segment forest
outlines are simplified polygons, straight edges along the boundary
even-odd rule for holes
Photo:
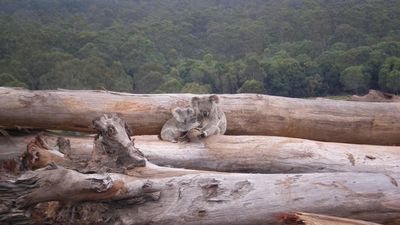
[[[400,0],[43,0],[0,0],[0,225],[54,224],[73,225],[200,225],[400,225]]]
[[[400,1],[394,0],[245,0],[95,0],[0,0],[0,86],[21,86],[32,90],[53,89],[98,89],[139,93],[258,93],[283,96],[300,97],[351,94],[363,94],[370,88],[400,94]]]

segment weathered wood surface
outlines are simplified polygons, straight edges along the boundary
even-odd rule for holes
[[[380,223],[399,222],[400,214],[400,190],[396,182],[400,179],[398,175],[390,177],[383,174],[359,173],[294,174],[290,175],[280,174],[238,174],[210,173],[190,171],[185,172],[177,169],[143,167],[134,170],[144,171],[151,170],[154,175],[136,176],[130,176],[119,174],[80,174],[75,171],[63,169],[59,169],[31,172],[20,178],[17,183],[0,182],[0,193],[4,205],[16,200],[18,208],[23,208],[36,203],[56,200],[76,204],[81,201],[102,201],[109,200],[110,204],[106,213],[112,213],[114,218],[118,218],[118,224],[152,224],[156,225],[197,224],[206,224],[210,225],[229,224],[234,225],[277,224],[280,212],[297,211],[305,211],[376,222]],[[114,201],[122,201],[123,204],[115,205]],[[150,201],[142,201],[147,199],[146,194],[150,195]],[[17,189],[20,195],[12,194]],[[0,220],[5,217],[0,216]]]
[[[283,173],[343,172],[365,172],[400,173],[400,147],[391,146],[360,145],[312,141],[293,138],[262,136],[213,136],[196,143],[172,143],[160,141],[156,136],[134,136],[135,146],[140,149],[149,161],[158,165],[192,169],[231,172]],[[7,159],[19,156],[25,151],[27,145],[35,136],[26,137],[0,137],[0,159]],[[67,137],[71,143],[71,158],[79,160],[89,160],[93,147],[93,137]],[[44,134],[41,136],[54,146],[58,137]],[[50,158],[43,153],[43,157]]]
[[[325,141],[390,145],[400,145],[400,103],[372,103],[326,100],[299,99],[251,94],[238,94],[236,95],[220,95],[222,108],[226,114],[228,122],[227,134],[240,135],[267,135],[293,137]],[[0,124],[2,128],[21,127],[29,127],[84,131],[92,131],[91,124],[93,117],[112,112],[116,112],[120,114],[137,135],[148,134],[154,135],[159,133],[164,122],[171,117],[170,109],[177,106],[188,106],[190,98],[194,96],[189,94],[173,94],[139,95],[99,91],[32,91],[8,88],[0,88]]]
[[[376,223],[359,220],[350,219],[338,217],[329,216],[318,214],[298,212],[294,213],[284,213],[280,214],[280,219],[282,224],[299,225],[380,225]]]

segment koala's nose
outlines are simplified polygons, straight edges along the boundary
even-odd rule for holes
[[[208,112],[203,112],[203,116],[206,117],[208,116]]]

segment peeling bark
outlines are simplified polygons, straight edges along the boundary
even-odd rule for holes
[[[226,134],[239,135],[267,135],[293,137],[325,141],[367,144],[400,145],[400,105],[396,103],[372,103],[326,100],[299,99],[251,94],[239,94],[237,95],[219,95],[221,101],[220,105],[227,117],[228,125]],[[92,131],[91,122],[93,117],[102,115],[104,113],[115,112],[120,114],[137,135],[149,134],[155,135],[160,133],[162,125],[171,117],[170,110],[178,106],[184,107],[189,105],[190,99],[195,95],[181,94],[138,95],[123,93],[96,91],[32,91],[8,88],[0,88],[0,106],[0,126],[4,128],[21,127],[29,127],[84,131]]]
[[[57,145],[51,146],[47,141],[44,135],[39,134],[29,142],[26,148],[26,151],[21,155],[20,160],[21,158],[20,170],[34,170],[45,167],[49,164],[55,164],[60,165],[64,167],[74,168],[78,168],[78,164],[73,162],[68,156],[71,153],[69,140],[67,140],[61,137],[57,137]],[[60,147],[59,145],[62,141],[62,146]],[[62,152],[65,152],[69,154],[63,154]]]
[[[54,201],[62,202],[63,205],[68,205],[72,206],[81,202],[87,201],[102,202],[111,202],[114,204],[122,204],[126,207],[132,204],[141,204],[147,201],[155,201],[159,199],[160,195],[160,190],[153,187],[151,182],[146,179],[132,178],[122,178],[117,174],[82,174],[73,170],[65,169],[52,165],[42,169],[26,173],[15,181],[0,181],[0,190],[1,208],[5,210],[0,212],[0,223],[18,224],[21,219],[26,222],[31,220],[27,216],[23,217],[23,210],[31,210],[36,204]],[[64,208],[58,209],[66,211],[65,213],[69,214],[74,213]],[[62,223],[75,224],[77,222],[72,222],[68,219]],[[124,185],[129,179],[129,186]],[[42,218],[50,220],[55,218]],[[17,217],[14,212],[19,212]],[[78,222],[82,225],[82,220]]]
[[[3,195],[14,196],[14,192],[9,194],[7,187],[23,195],[17,198],[17,206],[25,207],[34,203],[59,200],[71,203],[78,202],[83,200],[110,203],[117,201],[113,217],[118,219],[121,224],[250,224],[277,224],[276,215],[281,212],[294,211],[304,211],[372,221],[380,223],[388,223],[400,218],[400,190],[397,186],[393,185],[388,177],[382,174],[358,173],[296,174],[291,175],[279,174],[230,174],[188,171],[175,169],[141,167],[144,177],[136,177],[118,174],[82,174],[70,170],[62,169],[34,171],[31,176],[24,176],[14,183],[0,183],[1,193],[1,199],[8,199]],[[151,184],[151,188],[146,192],[147,183]],[[400,176],[393,177],[398,180]],[[144,194],[148,197],[140,197]],[[161,172],[165,174],[160,177]]]
[[[52,201],[61,201],[67,203],[86,201],[108,201],[132,198],[138,198],[142,196],[146,197],[148,193],[150,198],[156,191],[159,195],[160,191],[152,188],[151,182],[145,179],[133,178],[124,178],[131,181],[129,190],[124,184],[124,179],[117,174],[83,174],[73,170],[58,167],[54,165],[50,165],[47,167],[39,170],[28,172],[19,178],[14,182],[3,182],[1,187],[3,188],[2,193],[2,200],[6,200],[8,195],[19,195],[15,202],[17,208],[22,209],[38,203]]]
[[[0,196],[1,202],[0,209],[0,223],[19,224],[44,223],[49,219],[53,223],[58,222],[59,217],[55,218],[45,218],[41,222],[37,222],[33,215],[26,214],[37,209],[37,204],[55,201],[67,205],[72,205],[72,209],[64,206],[59,208],[61,218],[68,218],[68,215],[75,215],[75,205],[82,206],[80,202],[89,201],[119,203],[123,200],[123,205],[138,204],[149,200],[158,200],[160,196],[160,190],[153,187],[151,182],[146,178],[133,177],[129,179],[120,179],[118,174],[82,174],[72,169],[79,169],[85,172],[124,172],[128,169],[146,166],[143,155],[134,145],[130,137],[126,124],[116,114],[106,114],[93,120],[93,125],[98,134],[95,140],[92,156],[86,168],[82,169],[77,166],[68,156],[71,150],[70,142],[62,138],[57,138],[58,151],[53,150],[51,146],[40,134],[28,144],[27,151],[22,155],[21,170],[34,169],[38,170],[26,172],[16,180],[0,180]],[[76,224],[74,220],[69,219],[60,223],[64,224]],[[97,222],[90,216],[83,220],[93,223]],[[60,168],[56,164],[68,165],[71,169]],[[125,185],[126,180],[130,182],[129,188]],[[109,216],[114,218],[114,212]]]

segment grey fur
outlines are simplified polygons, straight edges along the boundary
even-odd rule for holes
[[[173,118],[169,119],[163,126],[161,131],[160,138],[162,140],[173,142],[181,141],[186,140],[186,132],[190,130],[199,126],[201,124],[197,120],[195,111],[191,108],[183,108],[177,107],[172,110]]]
[[[205,137],[213,135],[221,135],[225,133],[227,126],[227,122],[226,117],[224,113],[221,109],[218,104],[219,103],[219,99],[217,95],[212,95],[208,97],[192,97],[191,104],[197,115],[197,119],[200,123],[199,129],[201,137]],[[192,138],[194,137],[189,137]]]

